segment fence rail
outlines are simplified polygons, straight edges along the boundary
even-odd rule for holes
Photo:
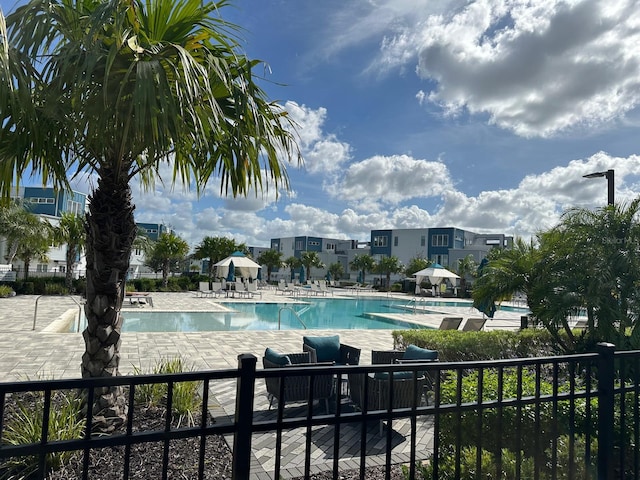
[[[125,446],[123,479],[129,478],[131,445],[155,441],[163,444],[162,467],[164,479],[170,463],[169,447],[176,439],[199,438],[198,478],[206,477],[205,444],[214,435],[224,435],[231,447],[233,479],[286,478],[294,469],[307,477],[318,470],[317,450],[320,443],[327,461],[323,466],[337,478],[341,469],[359,469],[361,479],[368,465],[385,464],[388,479],[394,462],[405,464],[409,478],[532,478],[592,479],[640,478],[640,454],[636,446],[640,437],[640,352],[616,352],[611,344],[600,344],[595,354],[507,360],[453,363],[441,362],[355,366],[329,366],[257,368],[257,357],[248,354],[238,355],[238,369],[159,375],[126,376],[111,378],[37,381],[0,383],[0,462],[12,457],[35,456],[38,465],[37,478],[46,478],[48,454],[73,450],[83,457],[81,478],[89,478],[89,451],[107,446]],[[89,408],[84,411],[84,434],[64,441],[51,441],[48,421],[56,392],[85,392],[89,404],[98,388],[124,386],[130,406],[124,430],[118,434],[100,435],[92,432],[95,421]],[[12,398],[26,392],[41,392],[43,433],[38,441],[13,445],[6,444]],[[149,431],[132,431],[135,391],[152,384],[168,385],[164,429]],[[179,428],[171,424],[173,388],[182,382],[200,382],[203,403],[193,426]],[[297,378],[307,388],[304,402],[279,402],[273,410],[266,403],[265,381],[276,379],[275,397],[282,398]],[[259,463],[252,449],[255,443],[267,443],[272,450],[271,463]],[[293,444],[299,451],[300,466],[290,470],[284,459]],[[332,397],[321,403],[321,382],[328,377],[332,383]],[[268,442],[256,441],[258,435],[270,435]]]

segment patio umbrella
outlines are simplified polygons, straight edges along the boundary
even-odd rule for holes
[[[305,278],[305,271],[304,266],[301,266],[300,269],[300,275],[299,280],[301,284],[305,283],[306,279]]]
[[[234,282],[235,280],[235,266],[233,261],[231,261],[228,267],[228,271],[227,276],[226,278],[227,282]]]
[[[325,277],[326,281],[331,281],[332,279],[330,272],[327,272],[326,276]]]
[[[259,270],[258,268],[257,276],[257,280],[262,280],[262,268],[260,268]]]

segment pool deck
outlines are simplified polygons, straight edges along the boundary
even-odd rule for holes
[[[10,298],[0,298],[0,381],[9,381],[51,378],[79,378],[84,344],[81,333],[59,333],[79,311],[79,297],[18,296]],[[252,353],[260,359],[267,346],[284,353],[301,351],[302,337],[310,332],[304,330],[252,331],[173,333],[122,333],[120,370],[121,374],[131,374],[136,368],[147,372],[160,359],[180,356],[196,370],[237,368],[237,356],[242,353]],[[193,293],[157,293],[153,292],[153,305],[137,306],[125,305],[123,310],[170,311],[216,311],[225,309],[216,302],[253,302],[257,301],[235,298],[199,298]],[[313,330],[313,335],[339,334],[342,343],[362,347],[361,364],[370,364],[372,350],[393,349],[391,330]],[[406,312],[384,316],[437,328],[444,316],[479,317],[479,312],[467,306],[425,307],[417,300],[416,307]],[[271,478],[267,473],[273,466],[272,437],[269,433],[254,438],[254,452],[255,478]],[[325,441],[314,445],[314,470],[331,469],[332,435],[324,435]],[[235,385],[218,385],[215,394],[216,407],[223,409],[226,415],[231,415],[234,407]],[[400,422],[394,422],[394,453],[399,461],[406,460],[410,442],[406,441],[407,426]],[[518,329],[521,313],[499,311],[497,319],[488,321],[486,329]],[[282,461],[284,479],[300,475],[300,463],[303,458],[297,448],[290,448]],[[374,465],[384,454],[376,438],[378,426],[373,425],[368,433],[374,441],[368,453]],[[262,302],[299,302],[300,298],[283,296],[274,290],[262,290]],[[428,451],[432,441],[431,429],[425,423],[418,438],[418,450]],[[292,431],[284,441],[291,447],[304,447],[304,431]],[[345,454],[341,454],[341,462],[345,468],[357,467],[357,457],[349,458],[354,445],[344,444]],[[396,304],[408,304],[413,297],[402,294],[382,294],[367,292],[366,296],[381,296],[389,298]],[[256,396],[256,408],[263,415],[268,414],[266,395]],[[366,294],[349,290],[335,289],[334,297],[353,297]],[[441,311],[439,314],[419,312],[424,308]],[[37,304],[37,312],[34,331],[34,315]],[[355,445],[360,436],[353,435]]]

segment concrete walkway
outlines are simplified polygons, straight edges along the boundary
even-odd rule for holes
[[[8,381],[51,378],[76,378],[80,376],[80,366],[84,345],[81,333],[67,333],[73,325],[79,309],[80,298],[58,297],[19,296],[0,299],[0,381]],[[260,360],[267,346],[282,352],[301,352],[302,337],[310,332],[303,330],[251,331],[176,333],[122,333],[120,373],[129,374],[135,370],[148,371],[161,359],[179,356],[196,370],[237,368],[237,358],[240,353],[253,353]],[[124,305],[123,311],[142,308],[149,311],[219,311],[225,309],[212,298],[198,298],[191,293],[153,293],[153,307]],[[362,348],[361,364],[371,364],[371,349],[382,350],[394,348],[391,330],[314,330],[313,335],[340,334],[341,342]],[[478,312],[466,306],[436,307],[437,313],[422,313],[424,309],[434,310],[419,301],[405,313],[393,314],[394,318],[437,328],[443,316],[478,317]],[[305,429],[297,429],[283,436],[284,445],[282,462],[284,479],[302,474]],[[254,437],[254,464],[255,478],[269,478],[274,464],[273,447],[276,434],[266,433]],[[313,471],[331,470],[333,446],[332,426],[314,430]],[[212,399],[209,407],[227,417],[232,417],[235,406],[235,383],[225,382],[211,387]],[[357,468],[361,424],[343,427],[341,438],[352,439],[341,444],[341,465],[345,468]],[[393,426],[393,453],[396,462],[407,461],[409,449],[408,421],[396,421]],[[384,461],[384,437],[379,436],[377,424],[368,427],[367,461],[374,465]],[[426,454],[430,449],[432,438],[429,420],[423,420],[417,440],[420,451]],[[503,319],[492,324],[488,328],[518,328],[520,314],[505,312]],[[256,396],[256,418],[275,414],[274,410],[269,411],[266,391],[259,389],[262,394]],[[263,290],[262,302],[298,302],[298,299],[276,294],[276,290]],[[395,294],[394,302],[401,304],[410,301],[411,297]],[[336,290],[336,296],[355,296],[359,292]],[[224,302],[255,302],[251,300],[223,298]]]

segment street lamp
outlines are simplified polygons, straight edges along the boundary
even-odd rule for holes
[[[608,205],[614,205],[614,169],[610,169],[602,172],[597,172],[585,175],[582,176],[585,178],[606,177],[608,184]]]

